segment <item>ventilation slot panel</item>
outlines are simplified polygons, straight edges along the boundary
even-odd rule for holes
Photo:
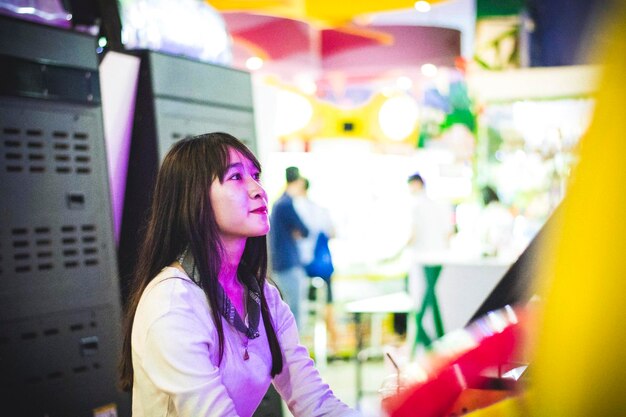
[[[48,131],[37,128],[22,129],[11,126],[2,127],[2,137],[0,157],[3,161],[6,171],[12,173],[43,173],[50,169],[55,173],[63,176],[74,173],[81,175],[91,174],[93,158],[92,154],[91,137],[89,133],[82,131],[71,132],[58,130]]]
[[[54,269],[53,256],[53,238],[50,227],[42,226],[33,228],[19,227],[11,229],[11,237],[13,253],[14,271],[17,273],[26,273],[34,271],[48,271]]]
[[[30,172],[35,173],[41,173],[46,171],[46,159],[45,138],[43,138],[43,132],[39,129],[28,129],[24,131],[17,127],[2,127],[2,156],[6,171],[12,173]]]
[[[85,224],[80,226],[70,225],[65,225],[61,227],[63,264],[68,269],[76,268],[82,265],[89,267],[100,265],[96,225],[92,224]]]
[[[9,363],[7,371],[14,376],[10,383],[21,383],[27,386],[45,384],[75,378],[97,378],[103,368],[101,362],[110,351],[110,341],[99,325],[99,321],[107,321],[110,311],[106,310],[84,310],[55,314],[47,317],[14,322],[4,322],[0,329],[0,356],[8,352],[23,351],[25,355],[16,357],[16,361]],[[51,358],[47,355],[31,357],[26,353],[50,351]]]

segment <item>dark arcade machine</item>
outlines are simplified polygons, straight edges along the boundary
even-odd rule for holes
[[[116,371],[120,339],[121,303],[108,182],[96,43],[95,37],[70,30],[0,16],[0,194],[0,378],[0,393],[3,415],[63,417],[64,416],[130,416],[130,397],[116,389]]]
[[[140,233],[159,164],[171,145],[186,136],[220,130],[233,134],[257,152],[250,73],[146,50],[129,52],[141,59],[120,243],[117,254],[114,241],[104,139],[96,37],[69,30],[0,16],[0,148],[0,189],[2,193],[0,232],[0,343],[0,394],[2,403],[20,416],[130,416],[130,396],[116,390],[117,364],[120,341],[121,308],[127,295],[126,287],[133,270]],[[281,401],[271,387],[254,416],[282,416]]]

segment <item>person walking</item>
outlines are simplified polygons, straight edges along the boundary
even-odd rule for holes
[[[335,229],[329,211],[310,198],[308,193],[310,186],[309,179],[303,178],[301,193],[293,200],[296,211],[310,231],[308,237],[298,240],[298,244],[301,260],[308,278],[320,277],[325,281],[326,294],[324,320],[328,335],[329,355],[334,355],[337,351],[338,334],[334,320],[332,277],[334,270],[331,253],[328,244],[329,240],[335,237]]]
[[[309,235],[309,230],[298,215],[294,207],[293,198],[301,194],[304,180],[301,176],[298,167],[288,167],[285,172],[286,184],[285,190],[272,207],[270,219],[272,229],[269,235],[272,272],[272,278],[278,285],[295,317],[298,328],[302,326],[302,307],[308,281],[301,260],[297,242]]]

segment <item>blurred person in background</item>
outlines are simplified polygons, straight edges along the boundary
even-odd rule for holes
[[[481,196],[483,207],[477,224],[479,237],[483,256],[506,256],[514,251],[513,245],[514,217],[509,209],[501,203],[498,194],[491,186],[488,185],[481,188]]]
[[[305,297],[308,281],[301,259],[297,242],[309,235],[309,230],[294,209],[293,199],[297,196],[302,194],[304,180],[301,176],[298,167],[287,167],[285,173],[286,187],[284,192],[273,205],[271,212],[270,221],[272,227],[269,237],[272,272],[272,279],[276,282],[295,317],[298,328],[302,327],[302,313],[301,308],[305,301]]]
[[[442,269],[442,261],[449,246],[454,229],[453,212],[450,206],[441,201],[435,201],[426,194],[426,184],[420,174],[416,172],[408,177],[407,181],[411,198],[411,233],[408,244],[411,251],[413,261],[409,270],[409,279],[408,286],[409,294],[416,300],[422,300],[422,305],[416,319],[417,323],[417,339],[422,345],[427,346],[431,343],[433,337],[437,337],[443,335],[443,326],[434,289]],[[427,310],[432,310],[434,329],[430,329],[433,336],[428,336],[424,316]]]
[[[418,173],[414,173],[408,177],[407,181],[412,200],[411,201],[411,232],[408,244],[415,253],[430,252],[439,252],[448,249],[449,245],[449,240],[454,230],[452,209],[442,202],[431,199],[426,192],[426,185],[422,176]]]
[[[416,300],[422,300],[426,292],[429,280],[434,285],[441,270],[441,261],[449,247],[449,241],[454,232],[453,208],[441,201],[435,201],[427,195],[425,180],[419,172],[415,172],[406,179],[410,196],[410,233],[408,241],[404,248],[410,251],[410,265],[407,279],[408,293]],[[397,332],[401,334],[406,330],[406,314],[396,314],[394,318],[394,325]]]
[[[326,327],[329,337],[330,356],[337,352],[337,332],[334,319],[332,283],[331,279],[334,269],[332,258],[328,244],[328,240],[335,237],[335,228],[332,222],[329,211],[312,200],[308,194],[310,183],[308,179],[303,178],[301,191],[293,201],[296,211],[309,230],[309,235],[305,238],[298,240],[300,258],[309,278],[321,277],[325,282],[326,293],[325,320]]]

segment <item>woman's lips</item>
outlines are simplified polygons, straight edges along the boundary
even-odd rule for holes
[[[263,206],[255,209],[251,211],[252,213],[263,214],[267,214],[267,207]]]

